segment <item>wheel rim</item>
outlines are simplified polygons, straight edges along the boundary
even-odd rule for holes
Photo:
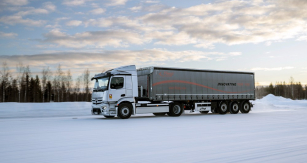
[[[130,111],[128,107],[123,107],[121,110],[121,114],[124,116],[130,115],[129,114]]]
[[[175,105],[173,108],[174,115],[175,114],[179,114],[181,110],[181,109],[179,105]]]
[[[226,112],[227,110],[227,106],[224,102],[221,106],[221,110],[222,112]]]
[[[247,111],[249,110],[249,104],[247,103],[245,103],[243,107],[244,110]]]
[[[233,106],[233,111],[235,111],[235,112],[239,110],[239,107],[237,103],[236,102]]]

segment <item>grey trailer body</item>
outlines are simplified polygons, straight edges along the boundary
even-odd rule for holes
[[[221,71],[207,70],[183,69],[174,68],[152,67],[137,69],[138,79],[138,87],[143,89],[139,93],[139,97],[143,98],[147,98],[152,101],[185,101],[189,100],[193,101],[198,100],[251,100],[255,99],[255,90],[254,73],[250,72]]]
[[[109,119],[117,116],[124,119],[136,114],[152,113],[157,116],[162,116],[166,115],[173,116],[180,116],[186,110],[190,110],[190,112],[199,112],[203,114],[212,113],[226,114],[228,112],[232,114],[243,113],[249,113],[251,109],[252,105],[249,100],[255,100],[255,91],[254,72],[248,72],[225,71],[209,70],[186,69],[178,68],[152,67],[141,68],[137,70],[135,65],[128,65],[109,70],[101,74],[97,74],[91,79],[95,81],[92,96],[92,114],[97,115],[102,115]]]

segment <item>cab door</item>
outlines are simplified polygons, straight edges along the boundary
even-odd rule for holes
[[[119,75],[117,76],[112,76],[110,80],[109,89],[109,94],[108,101],[117,101],[122,98],[126,96],[126,89],[125,80],[125,76],[121,76]]]

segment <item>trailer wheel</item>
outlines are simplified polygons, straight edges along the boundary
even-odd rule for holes
[[[118,116],[122,119],[126,119],[130,117],[132,113],[132,108],[131,104],[123,103],[124,104],[120,104],[118,108]]]
[[[210,111],[200,111],[200,113],[205,114],[206,114]]]
[[[241,113],[249,113],[250,109],[251,109],[249,101],[245,101],[241,103],[241,105],[240,109]]]
[[[230,106],[230,110],[229,108],[231,114],[237,114],[239,111],[239,104],[236,102],[232,102]]]
[[[170,105],[169,106],[169,113],[166,113],[170,116],[180,116],[182,114],[183,110],[183,105],[179,103],[174,103]]]
[[[167,113],[152,113],[156,116],[163,116]]]
[[[219,110],[219,114],[226,114],[228,110],[228,106],[226,102],[224,101],[220,103]]]

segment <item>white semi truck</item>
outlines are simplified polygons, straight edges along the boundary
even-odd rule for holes
[[[223,114],[227,113],[236,114],[240,111],[242,113],[248,113],[251,109],[252,105],[249,100],[255,100],[255,87],[254,72],[248,72],[227,71],[213,70],[206,70],[159,67],[149,67],[136,69],[135,65],[130,65],[109,70],[103,73],[97,74],[91,79],[95,81],[92,96],[92,114],[97,115],[102,115],[108,118],[118,117],[126,119],[135,114],[152,113],[157,116],[165,115],[174,116],[180,116],[186,110],[197,111],[204,114],[209,112]]]

